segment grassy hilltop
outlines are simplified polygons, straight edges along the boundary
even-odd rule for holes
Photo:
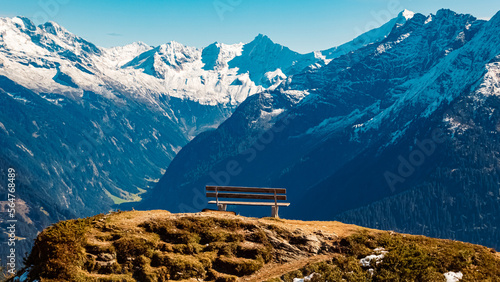
[[[43,281],[163,281],[172,280],[195,281],[291,281],[295,278],[311,277],[311,281],[445,281],[445,273],[460,273],[463,281],[500,281],[500,254],[493,250],[482,246],[448,240],[443,240],[376,230],[335,222],[310,222],[265,218],[261,219],[238,216],[224,212],[207,212],[192,214],[172,214],[166,211],[142,211],[119,212],[82,219],[59,222],[40,233],[26,262],[27,270],[20,271],[19,276],[29,277],[26,281],[38,280]]]

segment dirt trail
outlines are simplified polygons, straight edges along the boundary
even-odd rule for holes
[[[279,277],[287,273],[303,267],[310,263],[315,263],[328,260],[334,257],[333,255],[319,255],[284,264],[273,263],[265,266],[260,270],[256,273],[248,277],[243,277],[238,281],[263,281],[268,279],[275,278]]]

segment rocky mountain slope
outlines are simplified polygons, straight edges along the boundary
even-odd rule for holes
[[[289,218],[330,220],[336,218],[352,223],[410,233],[463,240],[498,248],[499,175],[500,170],[498,150],[499,118],[498,73],[500,13],[487,22],[446,10],[440,10],[434,15],[416,14],[404,23],[393,28],[386,38],[334,59],[324,67],[292,75],[274,90],[250,98],[235,111],[247,114],[232,116],[216,130],[202,134],[181,150],[156,187],[148,203],[150,207],[162,207],[175,211],[197,210],[207,205],[202,189],[209,183],[223,185],[287,187],[291,208],[282,213]],[[257,216],[255,210],[237,209]],[[203,152],[201,158],[193,158],[194,152]],[[287,103],[269,101],[295,101]]]
[[[166,211],[154,210],[111,213],[83,219],[60,222],[46,229],[38,236],[33,249],[26,262],[26,269],[20,271],[15,281],[177,281],[293,281],[298,278],[308,277],[314,281],[385,281],[389,280],[420,281],[439,281],[454,277],[461,281],[497,280],[500,275],[500,254],[491,249],[466,243],[381,231],[335,222],[312,222],[267,218],[258,219],[239,216],[224,212],[207,212],[192,214],[172,214]]]

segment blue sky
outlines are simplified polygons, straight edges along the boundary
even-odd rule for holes
[[[107,47],[123,45],[136,41],[142,41],[151,45],[158,45],[173,40],[190,46],[203,47],[216,41],[230,44],[250,41],[259,33],[266,34],[274,41],[302,53],[330,48],[351,40],[360,33],[377,25],[382,25],[388,18],[397,16],[398,11],[405,9],[425,14],[434,13],[441,8],[448,8],[460,13],[469,13],[479,18],[490,19],[500,8],[500,2],[496,0],[313,0],[306,1],[288,0],[146,0],[139,1],[124,0],[0,0],[0,17],[21,15],[30,18],[38,24],[49,20],[57,22],[72,32],[100,46]]]

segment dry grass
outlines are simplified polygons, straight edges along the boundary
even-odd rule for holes
[[[500,275],[500,257],[498,253],[484,247],[459,242],[385,232],[337,222],[309,222],[269,218],[256,219],[237,216],[231,213],[209,212],[190,214],[174,214],[160,210],[121,212],[84,219],[61,222],[46,229],[40,234],[26,263],[31,269],[29,278],[44,281],[165,281],[169,280],[188,281],[264,281],[289,281],[317,272],[316,281],[336,281],[344,279],[348,281],[380,281],[385,280],[404,281],[439,280],[446,271],[462,271],[465,281],[489,280],[494,282]],[[381,247],[388,251],[382,263],[370,266],[374,271],[373,276],[359,262],[360,258],[374,253],[375,249]],[[312,249],[308,238],[318,239],[318,247]]]
[[[390,232],[378,232],[374,233],[364,230],[339,240],[340,254],[331,259],[317,263],[311,263],[304,267],[290,272],[280,277],[281,281],[291,281],[297,277],[303,277],[315,273],[317,277],[311,281],[444,281],[443,274],[450,271],[457,272],[462,272],[464,276],[462,281],[500,281],[500,262],[497,252],[486,247],[455,241],[434,239],[422,236],[415,236]],[[362,267],[358,260],[369,255],[380,254],[376,250],[382,248],[387,252],[381,261],[377,262],[372,261],[368,267]],[[371,268],[371,274],[367,270]]]
[[[261,222],[270,224],[274,224],[283,228],[287,229],[291,231],[298,229],[302,230],[306,233],[314,233],[320,231],[322,231],[326,233],[335,234],[340,237],[346,237],[362,230],[368,230],[376,233],[378,232],[383,232],[375,229],[371,229],[349,224],[345,224],[340,222],[334,221],[307,221],[291,220],[268,218],[263,218],[258,221]]]

